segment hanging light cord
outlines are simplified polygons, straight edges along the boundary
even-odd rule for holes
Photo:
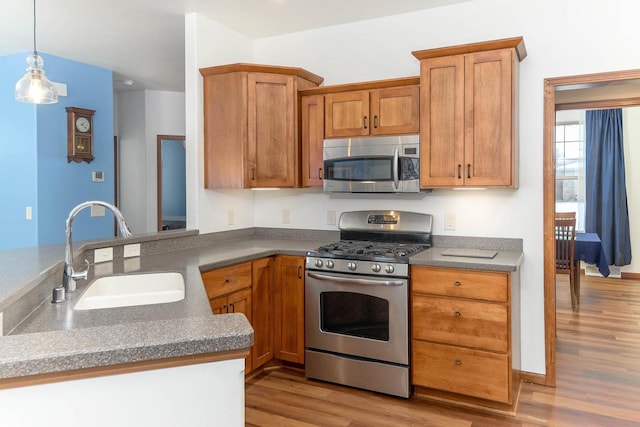
[[[37,55],[36,42],[36,0],[33,0],[33,35],[34,45],[33,52],[34,50],[34,55]]]

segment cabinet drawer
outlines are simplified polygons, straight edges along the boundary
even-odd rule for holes
[[[413,266],[411,271],[412,279],[412,292],[435,294],[446,296],[468,298],[502,302],[507,302],[509,293],[509,273],[503,272],[495,272],[424,267],[417,267]]]
[[[417,339],[484,349],[492,351],[505,352],[509,351],[509,329],[508,304],[494,303],[425,295],[413,295],[412,299],[413,333],[413,338]]]
[[[412,384],[461,394],[510,404],[510,387],[511,369],[509,356],[475,350],[464,349],[452,346],[436,344],[418,341],[413,341],[412,360]]]
[[[249,262],[213,270],[202,273],[202,278],[207,294],[210,299],[223,295],[251,286],[251,277],[252,271],[251,266],[251,262]]]

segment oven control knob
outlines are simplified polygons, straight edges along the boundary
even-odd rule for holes
[[[373,272],[377,273],[381,271],[381,266],[378,264],[372,264],[372,266],[371,267]]]
[[[328,260],[326,263],[326,267],[330,269],[334,268],[334,262],[332,260]]]
[[[356,270],[357,266],[355,262],[348,262],[347,264],[347,268],[352,271],[354,271]]]
[[[395,270],[393,265],[387,265],[385,268],[385,272],[389,274],[392,274]]]
[[[321,259],[317,259],[315,262],[315,266],[318,268],[321,268],[323,265],[323,261]]]

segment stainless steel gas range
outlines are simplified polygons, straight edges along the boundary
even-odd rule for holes
[[[409,365],[409,312],[408,299],[409,257],[431,246],[432,215],[398,211],[355,211],[342,213],[339,221],[340,241],[308,252],[306,261],[305,302],[305,373],[308,377],[408,398],[410,394]]]

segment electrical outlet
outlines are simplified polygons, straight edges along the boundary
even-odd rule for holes
[[[456,228],[456,215],[452,213],[446,213],[445,216],[445,220],[444,229],[447,230],[455,230]]]
[[[140,255],[140,245],[141,244],[138,243],[134,244],[129,244],[124,246],[124,250],[123,254],[124,258],[137,257],[141,256]]]
[[[27,205],[25,213],[27,221],[28,220],[32,220],[32,207]]]
[[[327,225],[336,225],[336,211],[334,210],[328,210],[327,213]]]
[[[290,211],[290,209],[282,209],[282,224],[290,224],[291,220]]]
[[[234,225],[235,219],[234,211],[233,210],[229,210],[228,213],[228,225]]]
[[[95,249],[94,254],[94,262],[96,263],[112,261],[113,259],[113,247],[105,247],[107,248],[103,248]]]

